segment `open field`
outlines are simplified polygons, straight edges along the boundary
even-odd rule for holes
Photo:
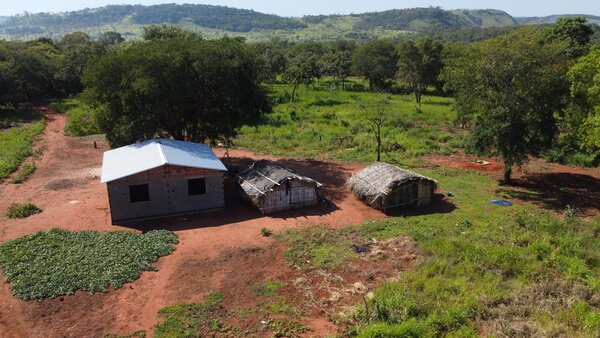
[[[386,120],[382,127],[382,135],[384,146],[388,153],[383,156],[384,160],[393,162],[428,154],[452,154],[463,146],[464,132],[454,126],[455,112],[451,110],[453,99],[430,96],[424,97],[420,106],[415,103],[413,95],[389,95],[380,93],[343,91],[339,89],[328,89],[333,85],[329,82],[324,81],[319,85],[298,87],[296,102],[289,102],[289,94],[292,90],[290,85],[273,85],[273,94],[280,102],[259,126],[244,126],[235,144],[255,151],[282,156],[324,157],[352,161],[371,161],[375,159],[375,147],[374,136],[368,124],[368,120],[379,108],[384,110]],[[356,85],[365,86],[365,82],[357,81]]]
[[[134,231],[168,228],[180,238],[174,253],[157,261],[158,272],[144,272],[139,279],[119,289],[93,294],[83,292],[33,303],[15,299],[7,282],[0,287],[0,293],[7,301],[0,305],[0,332],[5,336],[97,336],[107,334],[130,334],[141,331],[158,337],[183,330],[190,318],[203,318],[190,332],[209,334],[269,336],[273,334],[309,336],[357,332],[364,336],[395,333],[480,335],[484,334],[588,336],[599,329],[598,298],[599,258],[597,254],[599,224],[592,221],[600,212],[596,199],[600,171],[531,161],[516,178],[524,184],[511,188],[497,186],[502,167],[492,158],[486,167],[474,163],[475,158],[462,155],[405,156],[402,161],[411,168],[441,181],[441,192],[452,192],[453,197],[438,196],[433,206],[391,218],[360,203],[343,184],[362,164],[289,157],[259,156],[247,150],[229,150],[233,165],[240,167],[265,157],[322,181],[327,203],[311,209],[264,217],[236,197],[233,187],[228,188],[227,211],[156,221],[149,224],[111,225],[105,188],[98,181],[102,152],[108,146],[98,138],[100,149],[93,149],[92,139],[64,136],[65,115],[51,113],[44,137],[47,147],[30,179],[21,185],[0,184],[2,195],[12,197],[0,201],[0,211],[4,212],[12,202],[32,201],[45,211],[25,219],[5,220],[0,224],[0,243],[55,226],[69,230]],[[564,187],[550,193],[541,190],[556,174],[564,178]],[[510,209],[489,205],[491,198],[510,198],[516,205]],[[569,208],[563,217],[566,203],[573,203],[585,218],[580,220]],[[371,251],[363,255],[351,250],[353,245],[369,247]],[[357,159],[369,160],[368,141]],[[272,238],[261,235],[263,227],[277,234]],[[367,294],[369,313],[365,312],[362,296]],[[309,137],[311,144],[321,144],[327,152],[326,144]],[[253,149],[269,152],[262,145],[258,144]],[[309,156],[308,148],[296,151]],[[319,148],[315,156],[323,157]],[[411,309],[405,315],[400,309]]]

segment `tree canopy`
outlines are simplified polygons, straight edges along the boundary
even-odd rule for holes
[[[398,58],[396,49],[394,43],[388,40],[378,40],[361,45],[356,51],[353,57],[353,61],[356,73],[362,75],[368,80],[371,90],[380,90],[384,88],[386,81],[393,79],[396,75]]]
[[[564,105],[564,98],[568,91],[565,75],[568,69],[563,50],[564,46],[558,43],[545,43],[538,29],[524,29],[517,32],[474,45],[467,50],[464,55],[453,60],[445,70],[444,77],[449,88],[455,92],[458,109],[464,114],[472,114],[476,119],[475,127],[471,136],[476,150],[481,153],[491,153],[502,157],[505,165],[505,183],[510,182],[512,166],[524,163],[530,154],[536,154],[551,145],[557,131],[554,115]]]
[[[408,40],[401,43],[398,49],[398,78],[410,87],[415,96],[416,103],[420,103],[421,98],[428,86],[435,85],[442,68],[442,55],[443,45],[435,41],[428,38],[423,38],[416,41]]]
[[[101,110],[97,117],[100,128],[106,133],[111,146],[118,146],[158,136],[165,136],[180,140],[203,142],[209,140],[213,141],[234,136],[238,126],[252,121],[270,109],[266,95],[259,83],[259,59],[253,50],[237,39],[224,38],[210,41],[175,39],[139,43],[127,48],[120,48],[109,52],[90,63],[83,76],[83,81],[86,86],[85,96]]]

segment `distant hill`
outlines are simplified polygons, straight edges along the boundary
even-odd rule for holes
[[[587,15],[581,14],[566,14],[564,15],[555,15],[540,17],[515,17],[516,22],[521,25],[542,24],[551,24],[556,22],[559,18],[564,17],[571,17],[582,16],[586,18],[589,23],[593,23],[599,25],[600,25],[600,16]]]
[[[144,26],[154,24],[170,24],[198,32],[208,38],[216,38],[224,35],[242,36],[252,41],[271,39],[274,35],[283,35],[290,41],[348,39],[360,41],[378,38],[387,38],[398,39],[410,34],[423,33],[439,36],[449,36],[453,39],[465,36],[472,40],[476,40],[483,36],[494,34],[495,30],[526,24],[552,19],[538,18],[514,18],[502,11],[490,9],[480,10],[444,10],[437,7],[404,9],[359,14],[308,16],[300,18],[292,18],[221,6],[186,4],[165,4],[152,6],[134,5],[112,5],[99,8],[60,13],[48,13],[26,14],[9,17],[0,17],[0,37],[7,38],[34,39],[43,36],[58,38],[74,31],[83,31],[95,37],[106,31],[116,31],[128,38],[135,38],[140,34]],[[468,33],[447,34],[463,31]]]

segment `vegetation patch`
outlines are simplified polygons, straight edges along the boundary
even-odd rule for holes
[[[60,112],[65,113],[67,117],[67,122],[65,126],[65,134],[69,136],[84,136],[100,134],[101,132],[96,122],[96,113],[94,109],[88,105],[84,103],[79,99],[65,99],[52,102],[49,106],[54,110]]]
[[[324,268],[330,268],[336,266],[349,260],[356,256],[350,249],[353,243],[365,241],[367,239],[353,227],[349,227],[342,229],[333,229],[323,226],[317,226],[300,230],[290,230],[278,236],[288,243],[289,247],[286,251],[285,255],[289,265],[307,269],[311,267]]]
[[[369,221],[361,225],[337,229],[323,227],[287,232],[280,236],[291,245],[286,254],[289,264],[307,267],[307,262],[330,262],[323,267],[336,266],[334,262],[346,261],[354,257],[348,246],[371,239],[381,242],[385,239],[408,235],[417,243],[421,254],[415,269],[401,274],[399,279],[387,282],[375,289],[367,307],[362,302],[335,319],[347,326],[347,333],[361,337],[412,336],[479,336],[478,327],[487,327],[491,335],[506,336],[550,336],[554,335],[577,336],[595,336],[600,328],[597,321],[600,315],[600,299],[594,295],[600,290],[600,255],[597,249],[600,245],[600,219],[593,222],[580,219],[568,209],[563,217],[539,211],[527,205],[516,204],[510,208],[493,207],[489,201],[496,185],[494,181],[482,174],[466,172],[448,174],[448,169],[419,168],[419,172],[439,180],[445,190],[453,191],[453,196],[445,202],[455,204],[456,209],[449,213],[437,213],[433,210],[426,214]]]
[[[222,293],[209,293],[202,303],[192,304],[180,304],[163,308],[158,313],[165,319],[155,326],[155,331],[154,335],[156,338],[167,337],[199,337],[204,335],[205,329],[209,332],[222,330],[223,326],[218,323],[218,316],[215,316],[216,311],[222,310],[221,302],[225,299]]]
[[[275,100],[282,96],[280,103],[275,106],[272,113],[267,114],[260,125],[247,125],[242,127],[236,140],[236,145],[270,155],[297,157],[316,157],[320,155],[337,159],[357,161],[372,161],[376,159],[376,143],[372,130],[368,123],[379,108],[384,111],[384,122],[382,126],[383,159],[387,161],[399,161],[407,157],[431,154],[451,154],[463,148],[464,142],[462,131],[454,127],[453,122],[456,114],[452,109],[453,99],[440,97],[424,96],[418,110],[412,95],[389,95],[384,93],[352,92],[335,89],[328,89],[333,83],[329,80],[322,80],[320,84],[311,86],[301,86],[297,89],[295,102],[290,102],[286,98],[292,90],[292,85],[278,84],[272,86],[272,95]],[[361,79],[352,78],[350,84],[365,84]]]
[[[36,168],[35,164],[29,163],[27,163],[22,166],[20,170],[10,181],[14,184],[20,184],[26,181],[29,177],[29,176],[35,172]]]
[[[282,288],[286,286],[286,282],[279,280],[269,280],[262,283],[255,285],[254,290],[257,295],[265,297],[268,297],[277,295],[278,291]]]
[[[12,203],[9,207],[6,213],[6,217],[10,219],[22,218],[26,218],[35,214],[42,212],[42,209],[31,203],[22,203],[24,204],[16,203]]]
[[[46,232],[40,232],[13,240],[0,245],[0,266],[4,270],[7,281],[16,297],[24,300],[39,299],[71,294],[77,291],[98,292],[105,291],[110,287],[119,288],[126,283],[136,280],[143,271],[156,271],[157,267],[151,264],[161,257],[171,254],[175,249],[177,238],[175,234],[169,231],[153,231],[143,234],[136,234],[124,232],[113,232],[103,233],[92,231],[73,232],[61,229],[53,229]]]
[[[43,113],[35,112],[26,112],[17,111],[8,113],[0,113],[0,122],[5,123],[9,123],[11,127],[0,132],[0,181],[18,169],[24,159],[32,155],[32,148],[36,137],[44,130],[45,125]],[[23,123],[32,121],[30,123]]]

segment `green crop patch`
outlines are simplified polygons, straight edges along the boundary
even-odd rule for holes
[[[42,209],[35,205],[31,203],[20,204],[18,203],[12,203],[9,207],[6,213],[6,217],[10,219],[22,218],[26,218],[35,214],[41,213]]]
[[[109,287],[118,288],[137,279],[143,271],[156,271],[157,267],[153,263],[161,257],[173,253],[178,238],[173,232],[162,230],[139,234],[123,232],[111,232],[103,233],[92,231],[73,232],[61,229],[53,229],[45,232],[40,232],[13,240],[0,245],[0,266],[4,271],[6,279],[16,297],[23,300],[40,299],[72,294],[77,291],[96,292],[106,291]]]

